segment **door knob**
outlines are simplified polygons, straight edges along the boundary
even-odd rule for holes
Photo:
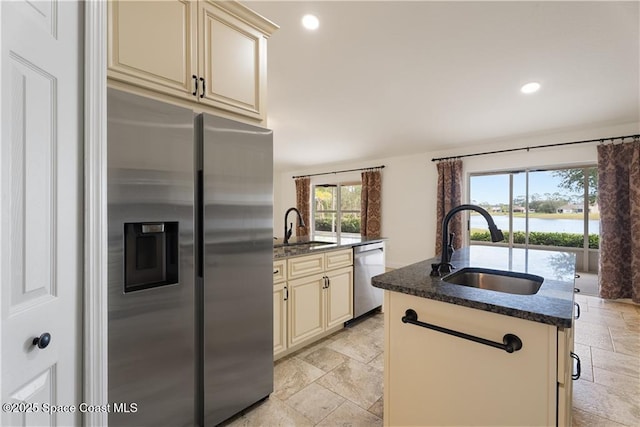
[[[34,346],[36,344],[39,349],[43,349],[46,348],[49,344],[51,340],[51,335],[47,332],[45,332],[38,337],[34,338],[32,342]]]

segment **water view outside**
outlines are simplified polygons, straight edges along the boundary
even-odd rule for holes
[[[595,167],[550,170],[522,171],[471,176],[470,181],[470,197],[471,203],[481,206],[490,212],[498,227],[504,231],[508,241],[512,234],[513,243],[521,244],[527,241],[532,245],[537,245],[584,248],[585,234],[589,235],[588,248],[595,249],[599,247],[599,214],[597,202],[597,171]],[[489,241],[487,224],[481,216],[472,213],[470,217],[470,237],[472,241]],[[585,231],[585,217],[588,225]],[[588,200],[585,206],[585,196]],[[510,230],[510,220],[513,226]]]
[[[530,231],[555,232],[583,234],[584,226],[584,221],[575,219],[559,219],[529,218],[529,225]],[[470,220],[470,229],[488,229],[485,219],[479,215],[471,215]],[[498,228],[505,230],[509,230],[509,217],[506,215],[496,215],[495,212],[492,216]],[[513,231],[526,231],[526,218],[522,217],[513,217]],[[589,234],[599,234],[599,220],[588,220]]]

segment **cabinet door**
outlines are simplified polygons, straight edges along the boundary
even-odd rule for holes
[[[572,401],[573,381],[572,377],[573,371],[573,360],[570,356],[574,349],[574,339],[573,335],[574,329],[572,326],[571,328],[561,329],[558,330],[558,418],[557,423],[559,427],[570,427],[572,423]]]
[[[387,291],[387,311],[385,315],[386,343],[384,424],[392,425],[556,425],[556,345],[557,327],[399,293]],[[451,329],[501,343],[504,333],[516,334],[522,341],[522,349],[510,354],[502,350],[401,321],[407,309],[416,310],[419,321]]]
[[[114,1],[107,2],[108,12],[108,77],[117,80],[163,93],[193,100],[194,83],[192,75],[197,74],[196,25],[197,10],[194,2],[186,0],[154,1]]]
[[[278,284],[274,285],[273,298],[274,327],[273,332],[274,338],[273,342],[274,348],[274,356],[279,354],[287,349],[287,290],[286,283],[283,282]]]
[[[340,324],[353,318],[353,267],[347,267],[341,269],[328,272],[327,274],[329,281],[326,290],[327,312],[327,329]]]
[[[264,120],[263,102],[266,80],[266,38],[263,33],[227,10],[234,2],[221,2],[220,4],[204,0],[199,2],[199,42],[199,75],[205,79],[204,97],[200,98],[200,102],[208,105],[255,119],[260,121]]]
[[[289,339],[288,343],[289,347],[300,343],[324,331],[325,317],[325,311],[323,297],[325,282],[324,275],[320,274],[294,280],[288,282],[289,293],[288,308],[288,325]]]

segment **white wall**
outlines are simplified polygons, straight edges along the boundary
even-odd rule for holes
[[[569,132],[564,132],[467,147],[462,146],[453,150],[425,152],[420,154],[340,164],[321,165],[305,170],[277,172],[274,178],[274,228],[276,236],[281,237],[283,232],[283,216],[286,209],[295,205],[295,184],[291,176],[326,172],[347,169],[385,165],[382,174],[382,236],[390,238],[387,242],[387,265],[394,268],[404,266],[434,256],[436,232],[436,191],[437,175],[435,163],[430,160],[435,157],[442,157],[505,149],[635,134],[640,132],[640,123]],[[465,178],[463,192],[463,201],[467,200],[467,190],[468,175],[475,172],[498,171],[537,167],[573,166],[597,163],[597,143],[592,143],[474,157],[463,158]],[[320,181],[324,183],[359,179],[359,173],[349,173],[312,178],[312,183]]]

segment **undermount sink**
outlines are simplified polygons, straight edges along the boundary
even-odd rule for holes
[[[313,241],[311,242],[309,242],[301,244],[301,245],[305,245],[310,248],[312,249],[317,247],[321,247],[327,245],[336,244],[332,242]]]
[[[543,282],[544,278],[536,275],[524,273],[520,273],[482,268],[467,267],[443,277],[442,280],[449,283],[507,293],[525,295],[532,295],[538,292]]]
[[[328,245],[330,244],[334,244],[334,242],[312,241],[305,241],[303,242],[290,242],[286,244],[282,244],[282,243],[274,245],[274,247],[296,247],[305,246],[310,248],[314,248],[320,246]]]

